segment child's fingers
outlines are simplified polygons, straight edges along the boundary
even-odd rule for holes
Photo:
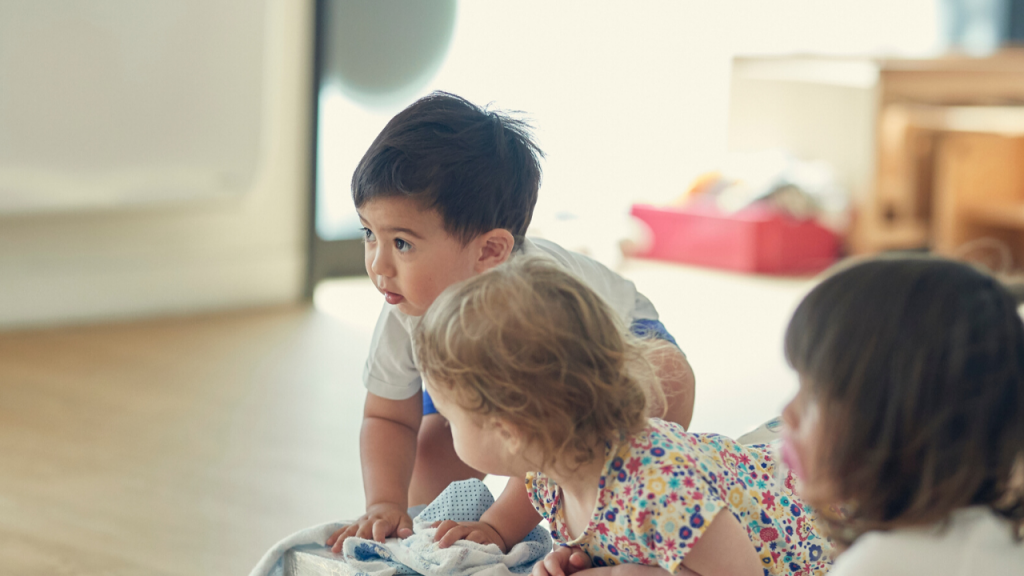
[[[464,539],[471,531],[469,528],[457,525],[449,530],[439,542],[439,547],[443,549],[449,547],[459,540]]]
[[[406,538],[413,535],[412,527],[413,523],[411,517],[404,513],[399,520],[398,527],[396,531],[397,536],[401,538]]]
[[[368,539],[372,538],[372,520],[363,519],[353,526],[354,532],[350,535],[353,537]]]
[[[467,540],[481,545],[496,544],[487,534],[482,531],[478,530],[474,530],[467,536],[464,538]]]
[[[359,524],[355,534],[352,536],[359,538],[368,540],[372,539],[372,534],[373,520],[366,520]]]
[[[543,561],[534,564],[533,569],[530,576],[550,576],[547,571],[544,565]]]
[[[327,540],[326,544],[330,546],[348,532],[354,532],[354,527],[358,526],[355,524],[349,524],[342,526],[333,532],[333,533]]]
[[[379,519],[372,523],[372,530],[373,540],[383,543],[388,536],[390,536],[394,528],[393,523],[385,519]]]
[[[573,551],[569,559],[570,564],[575,568],[580,570],[588,568],[591,566],[591,560],[587,555],[579,551]]]
[[[438,542],[447,535],[449,531],[458,526],[457,522],[450,520],[445,520],[443,521],[435,522],[433,526],[438,529],[437,530],[434,537],[434,541]]]
[[[548,554],[543,561],[544,566],[549,576],[565,576],[565,574],[558,555],[556,554]]]
[[[354,524],[346,527],[341,530],[341,533],[335,541],[332,547],[332,552],[336,553],[340,553],[344,542],[346,539],[355,535],[360,525]]]

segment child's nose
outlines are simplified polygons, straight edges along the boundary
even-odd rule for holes
[[[394,268],[387,251],[379,248],[375,252],[371,265],[371,271],[378,276],[390,277],[394,275]]]

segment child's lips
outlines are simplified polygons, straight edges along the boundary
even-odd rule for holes
[[[387,302],[392,305],[396,305],[400,303],[404,298],[402,295],[384,290],[383,292]]]
[[[804,471],[798,453],[790,439],[784,436],[780,451],[784,463],[789,470],[798,478],[803,479],[804,475]]]

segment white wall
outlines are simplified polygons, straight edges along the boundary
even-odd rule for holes
[[[124,211],[7,217],[0,217],[0,328],[94,321],[240,307],[294,301],[301,297],[305,275],[309,186],[312,16],[312,0],[270,0],[267,9],[267,66],[264,77],[264,154],[250,191],[239,199]]]
[[[675,200],[689,187],[695,175],[719,168],[731,142],[728,127],[757,119],[764,105],[778,105],[802,121],[805,109],[789,105],[787,94],[776,90],[770,103],[751,100],[748,117],[730,123],[730,66],[734,55],[808,53],[843,54],[925,54],[936,42],[935,4],[938,0],[651,0],[631,3],[614,0],[518,0],[513,10],[501,0],[466,0],[459,3],[455,28],[446,61],[419,94],[435,89],[452,91],[477,103],[524,111],[534,124],[537,141],[547,155],[543,163],[544,179],[530,231],[614,265],[619,256],[618,241],[629,232],[628,210],[633,202],[667,203]],[[352,171],[376,134],[405,103],[370,108],[350,99],[340,89],[322,95],[322,152],[333,158],[321,168],[322,228],[359,231],[348,188]],[[803,139],[817,155],[820,142],[828,138],[827,161],[841,156],[853,147],[844,140],[833,144],[833,135],[852,126],[859,137],[872,126],[854,126],[856,120],[820,107],[815,111],[831,125],[827,135],[811,132]],[[852,171],[865,169],[862,158],[847,163]],[[760,146],[765,142],[742,138],[742,146]]]
[[[824,160],[831,166],[840,185],[856,198],[863,198],[873,184],[878,71],[873,61],[848,58],[835,60],[811,58],[765,59],[750,58],[735,60],[732,76],[729,113],[729,147],[731,151],[752,152],[781,147],[802,160]],[[798,70],[801,65],[814,67],[831,74],[833,78],[813,74],[819,70]]]

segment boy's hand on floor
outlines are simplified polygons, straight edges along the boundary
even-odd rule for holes
[[[370,506],[365,514],[354,523],[339,529],[327,539],[326,546],[330,546],[333,553],[339,553],[345,540],[350,537],[355,537],[382,542],[387,538],[397,535],[400,539],[412,536],[412,520],[404,508],[398,505],[389,503],[381,503]]]
[[[568,576],[591,567],[590,559],[579,547],[566,547],[562,546],[550,553],[541,561],[535,564],[531,576]]]
[[[484,545],[491,544],[496,544],[504,554],[508,552],[507,548],[503,539],[497,531],[490,525],[484,522],[457,522],[449,520],[435,522],[432,527],[438,528],[433,541],[438,542],[440,548],[448,548],[459,540],[466,540]]]

